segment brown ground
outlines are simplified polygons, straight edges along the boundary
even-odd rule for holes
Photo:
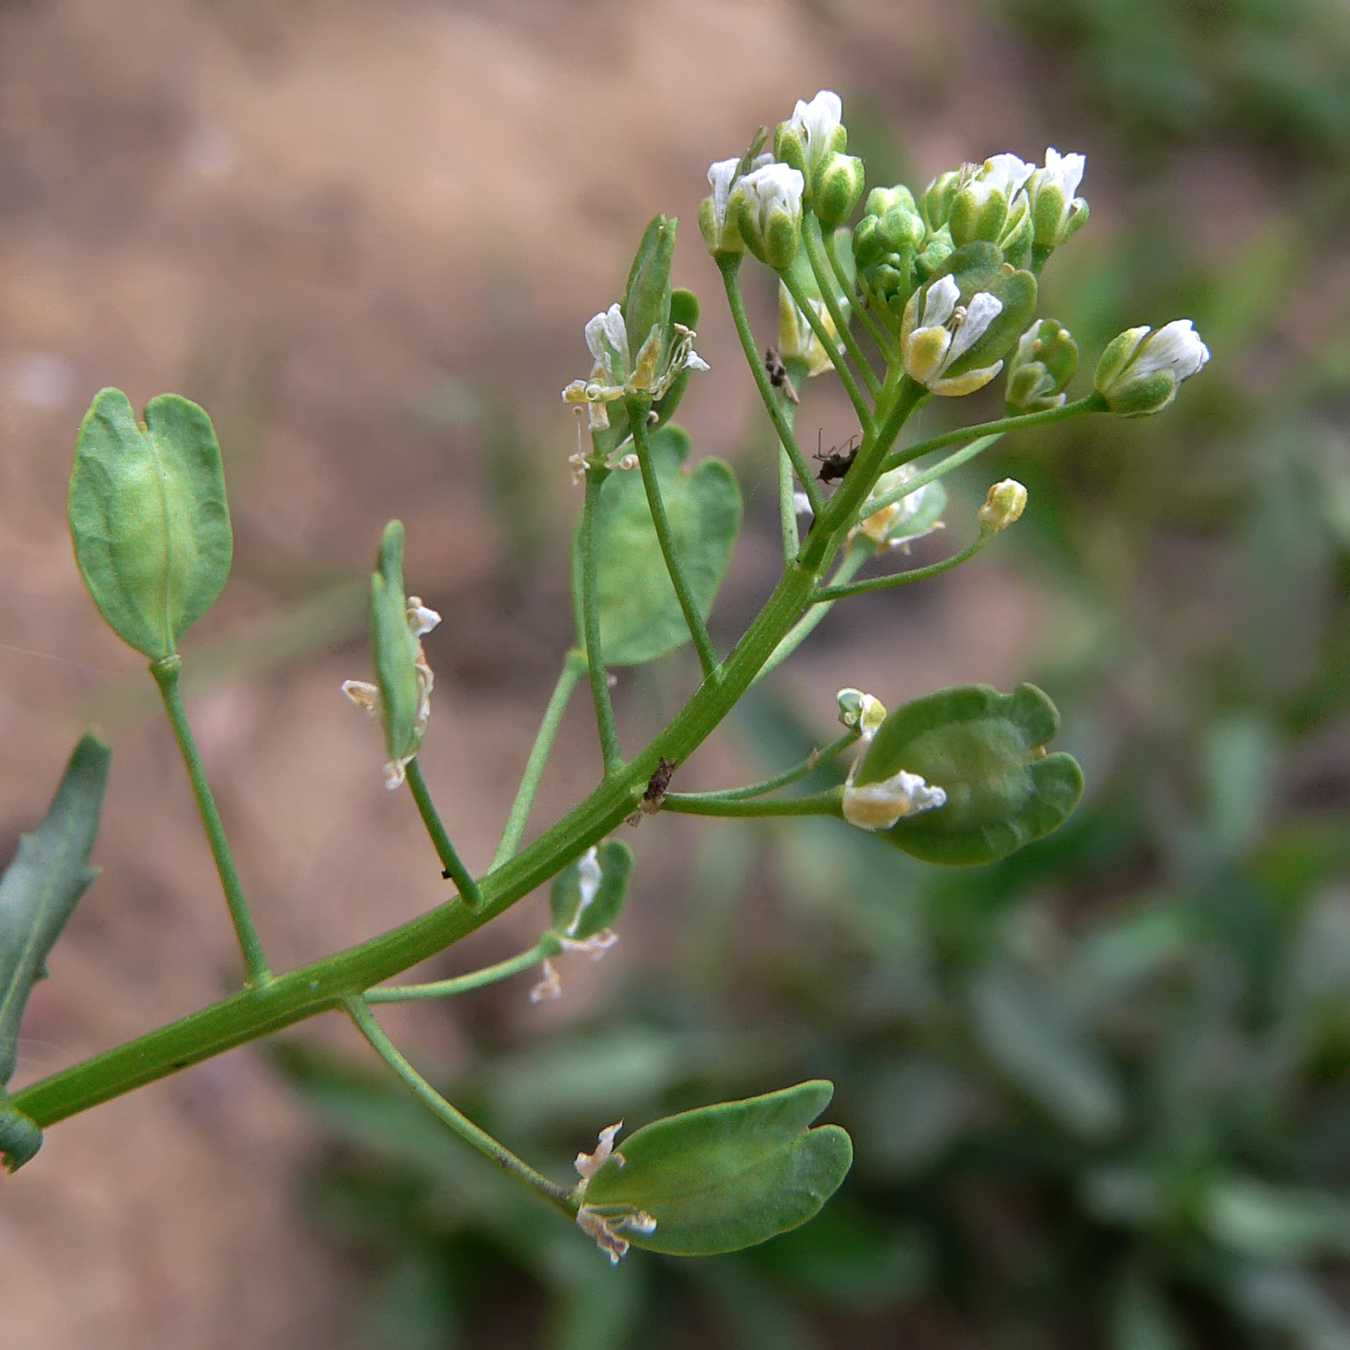
[[[426,769],[470,865],[486,863],[567,635],[566,597],[555,566],[575,501],[564,462],[574,433],[556,391],[586,364],[580,325],[614,297],[644,219],[661,209],[686,222],[679,277],[711,298],[716,278],[693,229],[705,169],[820,87],[865,91],[878,112],[903,122],[919,177],[954,160],[1028,144],[996,45],[974,46],[958,8],[867,0],[824,4],[356,0],[33,0],[0,5],[0,445],[0,698],[0,821],[11,836],[33,825],[74,739],[93,717],[117,747],[112,792],[97,858],[104,867],[30,1005],[18,1085],[203,1004],[236,979],[233,946],[178,762],[137,659],[101,627],[72,565],[62,506],[74,427],[96,388],[119,384],[136,403],[173,388],[206,402],[225,442],[237,536],[235,580],[187,651],[204,677],[191,708],[274,965],[286,967],[420,913],[443,893],[406,796],[383,792],[377,733],[337,695],[341,678],[367,674],[359,589],[384,520],[397,513],[409,525],[409,582],[448,618],[427,646],[439,680]],[[21,1350],[341,1347],[350,1304],[325,1250],[295,1217],[292,1181],[310,1143],[303,1120],[254,1054],[240,1051],[56,1128],[38,1162],[0,1185],[0,1345]],[[886,625],[844,627],[786,676],[827,722],[834,689],[851,682],[902,698],[955,678],[1013,679],[1027,663],[1033,612],[995,568],[946,586],[944,609],[885,610]],[[699,347],[715,368],[686,408],[701,449],[734,456],[751,488],[764,472],[742,448],[752,393],[718,308],[708,303]],[[580,702],[539,808],[544,820],[591,785],[597,758]],[[741,616],[771,567],[771,538],[747,535],[723,613]],[[477,943],[491,957],[535,936],[538,912],[530,901]],[[447,1019],[392,1018],[412,1044],[454,1055]],[[651,889],[680,827],[656,825],[637,839]],[[643,946],[630,940],[569,1003],[600,997]],[[526,490],[516,502],[494,486],[490,455],[513,452]],[[469,403],[470,389],[514,418],[509,445]],[[211,641],[243,632],[246,667],[228,664]],[[510,524],[543,532],[543,553],[521,555]],[[630,730],[646,716],[619,688]]]

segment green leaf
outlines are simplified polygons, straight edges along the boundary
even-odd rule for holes
[[[174,655],[182,635],[214,604],[230,574],[232,539],[219,446],[209,419],[200,407],[177,395],[161,395],[145,406],[145,426],[138,424],[127,395],[111,387],[97,394],[79,430],[68,501],[68,514],[78,567],[100,612],[119,637],[152,660]]]
[[[1334,1194],[1305,1187],[1275,1186],[1256,1179],[1238,1176],[1216,1181],[1203,1197],[1199,1218],[1200,1226],[1213,1240],[1240,1254],[1262,1260],[1293,1264],[1330,1257],[1350,1256],[1350,1203]]]
[[[577,941],[584,941],[614,924],[623,905],[633,867],[633,854],[628,845],[620,841],[610,840],[577,859],[560,873],[554,881],[551,893],[551,905],[554,931],[564,937]]]
[[[598,594],[603,659],[606,666],[642,664],[690,642],[689,631],[663,559],[640,475],[635,470],[612,473],[604,483],[595,520],[595,544],[599,577]],[[706,619],[726,571],[741,521],[742,509],[738,482],[728,465],[716,459],[704,459],[690,474],[682,467],[691,447],[687,433],[677,427],[665,427],[651,437],[652,456],[676,547],[698,610]],[[579,596],[580,570],[579,542],[574,551],[573,585]]]
[[[842,1182],[852,1162],[852,1143],[839,1126],[808,1127],[831,1101],[833,1084],[814,1081],[767,1095],[693,1110],[646,1125],[620,1144],[621,1165],[612,1157],[585,1186],[584,1203],[591,1206],[631,1206],[655,1218],[656,1230],[646,1235],[623,1229],[623,1236],[639,1247],[672,1255],[711,1255],[749,1247],[802,1224],[815,1215]]]
[[[419,642],[410,629],[402,572],[405,531],[400,521],[390,521],[383,534],[375,572],[372,576],[371,640],[380,700],[380,712],[391,764],[397,764],[416,754],[420,743],[419,711],[422,691],[417,670]]]
[[[49,811],[37,830],[21,839],[17,853],[0,882],[0,1089],[11,1079],[16,1066],[19,1029],[25,1005],[34,983],[45,976],[45,961],[79,899],[98,872],[88,862],[98,828],[111,754],[109,747],[87,734],[74,750]],[[35,1153],[41,1138],[31,1120],[4,1103],[0,1092],[0,1150],[12,1171]]]
[[[856,774],[857,785],[887,780],[901,770],[920,775],[928,784],[944,788],[947,804],[903,819],[879,835],[909,854],[928,862],[957,865],[992,862],[1053,831],[1064,822],[1081,797],[1083,784],[1080,766],[1066,753],[1045,754],[1044,746],[1058,731],[1059,715],[1048,697],[1035,686],[1024,684],[1006,696],[987,686],[964,686],[942,691],[905,705],[891,713],[877,733]]]

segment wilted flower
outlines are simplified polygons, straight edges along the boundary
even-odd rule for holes
[[[786,285],[780,281],[779,296],[780,306],[779,352],[783,359],[801,361],[807,366],[806,375],[810,377],[833,369],[831,358],[812,326],[789,292]],[[821,324],[833,338],[838,331],[824,301],[810,298],[809,303]]]
[[[852,772],[844,788],[842,808],[844,818],[848,823],[870,831],[887,830],[902,818],[945,805],[947,799],[945,789],[928,784],[920,775],[901,770],[886,780],[859,785],[852,782]]]
[[[1067,329],[1053,319],[1041,319],[1031,325],[1021,337],[1008,365],[1006,404],[1011,412],[1022,414],[1058,408],[1066,402],[1065,389],[1077,371],[1078,349]]]
[[[870,741],[885,720],[888,712],[880,700],[869,694],[854,688],[846,688],[837,692],[836,699],[840,710],[839,722],[846,727],[858,731],[864,742]]]
[[[873,507],[873,502],[880,502],[903,487],[906,482],[917,475],[913,465],[903,465],[882,475],[860,509],[861,521],[850,533],[850,538],[859,533],[881,546],[906,550],[913,541],[944,527],[941,521],[933,520],[916,528],[908,528],[911,523],[925,514],[933,497],[942,491],[938,483],[929,483],[883,506]],[[933,514],[941,510],[941,504],[931,506]]]

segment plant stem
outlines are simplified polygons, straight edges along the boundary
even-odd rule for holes
[[[796,651],[828,614],[831,607],[829,602],[817,604],[810,608],[782,640],[756,676],[756,682],[764,678]],[[832,579],[832,584],[841,584],[850,580],[864,563],[875,556],[875,547],[868,541],[861,540],[848,547]]]
[[[575,648],[568,653],[547,707],[525,768],[522,780],[490,867],[495,869],[515,853],[522,837],[564,713],[577,684],[588,668],[584,653]]]
[[[909,479],[899,487],[868,502],[867,507],[870,513],[878,512],[893,504],[906,498],[984,452],[1002,438],[1002,433],[996,433],[981,438],[948,456],[929,468]]]
[[[673,799],[683,803],[696,802],[702,800],[729,801],[748,799],[763,795],[796,782],[828,763],[858,740],[858,731],[850,730],[827,746],[813,751],[805,760],[774,777],[751,785],[717,792],[666,794],[666,801]]]
[[[368,1005],[440,998],[470,992],[520,973],[560,953],[562,944],[555,934],[549,933],[532,948],[516,956],[477,971],[435,982],[375,988],[366,992],[364,998]]]
[[[850,596],[888,589],[929,578],[950,570],[969,560],[993,538],[996,531],[990,530],[982,533],[964,550],[942,561],[906,572],[844,585],[834,585],[817,590],[813,598],[814,603],[833,602]]]
[[[661,809],[683,814],[729,817],[762,817],[800,815],[841,815],[842,787],[836,787],[809,796],[786,799],[749,799],[711,794],[667,794]]]
[[[406,780],[424,825],[442,865],[444,877],[454,882],[461,898],[471,909],[478,909],[483,904],[479,887],[459,857],[439,816],[420,768],[420,761],[415,758],[406,765]]]
[[[835,277],[825,251],[820,222],[813,214],[804,212],[802,234],[808,259],[818,287],[838,333],[873,399],[880,395],[881,385],[852,332],[835,293]]]
[[[795,474],[791,459],[784,446],[780,443],[778,450],[779,515],[785,567],[789,566],[799,551],[800,540],[795,499]],[[795,420],[792,405],[786,402],[783,411],[790,427]]]
[[[881,462],[911,409],[923,399],[923,389],[901,379],[878,432],[863,442],[858,460],[755,619],[723,662],[720,681],[705,681],[665,729],[628,764],[619,763],[594,792],[546,832],[480,880],[481,909],[446,903],[388,932],[274,978],[265,988],[250,988],[43,1079],[12,1095],[12,1104],[43,1128],[189,1066],[328,1010],[446,949],[506,910],[614,830],[635,809],[661,759],[684,762],[737,703],[804,614],[825,564],[848,522],[875,481]],[[597,491],[588,474],[588,498]]]
[[[877,346],[889,366],[895,356],[896,348],[894,340],[868,312],[869,298],[860,277],[853,301],[856,313]],[[845,284],[846,273],[839,258],[837,237],[835,231],[825,235],[826,252],[841,287]]]
[[[889,470],[945,447],[992,435],[1001,435],[1014,431],[1034,428],[1067,420],[1091,412],[1105,411],[1105,405],[1095,393],[1056,408],[1035,413],[1012,416],[969,427],[960,428],[895,451],[889,455],[883,469]]]
[[[851,401],[863,432],[867,434],[875,430],[873,414],[860,390],[837,339],[830,332],[802,289],[788,271],[777,273],[828,355]]]
[[[619,773],[624,765],[601,645],[598,587],[598,568],[595,546],[595,518],[598,510],[601,490],[609,471],[587,466],[585,478],[585,492],[580,529],[580,544],[582,564],[579,628],[586,655],[606,779]]]
[[[737,274],[740,258],[721,256],[718,260],[733,321],[746,359],[765,407],[776,429],[782,447],[786,452],[808,498],[813,514],[818,516],[823,508],[824,498],[819,485],[805,460],[780,400],[775,396],[746,314]]]
[[[246,988],[258,989],[268,984],[272,978],[232,855],[222,822],[185,711],[179,686],[182,659],[175,655],[152,663],[150,669],[159,688],[178,746],[186,767],[244,962]]]
[[[684,569],[676,549],[657,474],[646,429],[646,420],[651,400],[634,398],[627,400],[629,420],[645,489],[658,541],[668,573],[699,657],[705,679],[712,677],[718,666],[719,662],[704,620],[692,595]]]
[[[344,1007],[360,1032],[405,1086],[446,1125],[485,1157],[532,1189],[569,1218],[575,1217],[576,1207],[570,1202],[568,1190],[548,1180],[470,1121],[439,1094],[412,1066],[384,1032],[364,999],[358,996],[349,996],[343,999]]]

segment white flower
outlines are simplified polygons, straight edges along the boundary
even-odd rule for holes
[[[848,823],[870,831],[887,830],[902,818],[945,805],[947,798],[944,788],[928,784],[920,775],[901,770],[888,779],[859,786],[852,781],[852,773],[845,786],[842,807],[844,818]]]
[[[1122,415],[1143,415],[1159,411],[1171,402],[1180,383],[1194,375],[1209,361],[1210,353],[1189,320],[1175,320],[1156,330],[1143,326],[1127,330],[1108,344],[1098,364],[1094,379],[1095,387],[1112,412]]]
[[[1010,204],[1024,186],[1035,170],[1035,165],[1026,162],[1013,153],[1004,153],[988,158],[975,174],[974,182],[986,190],[990,189],[1001,192]]]
[[[799,171],[783,163],[771,162],[739,178],[731,190],[731,200],[740,204],[757,238],[765,238],[776,221],[782,220],[790,223],[794,229],[800,227],[804,178]]]
[[[822,90],[809,102],[797,100],[792,117],[780,126],[778,139],[780,143],[786,138],[800,145],[806,176],[812,178],[822,162],[832,153],[843,149],[846,142],[846,132],[842,123],[842,101],[834,91]]]
[[[717,162],[711,165],[707,175],[713,193],[701,205],[699,217],[700,228],[711,253],[741,255],[744,251],[744,244],[731,209],[731,195],[741,163],[738,157]],[[773,162],[773,155],[767,153],[757,156],[748,168],[754,170]]]
[[[1034,241],[1041,248],[1055,247],[1064,242],[1086,221],[1088,209],[1086,200],[1075,195],[1085,173],[1086,157],[1080,153],[1061,154],[1051,146],[1046,150],[1045,167],[1036,169],[1027,182],[1026,189],[1034,225]]]
[[[936,395],[961,396],[983,387],[1002,370],[1003,361],[949,378],[945,373],[983,336],[1004,306],[992,293],[978,292],[965,307],[959,306],[960,291],[952,275],[945,275],[925,288],[915,292],[906,306],[902,322],[901,339],[906,374]],[[923,307],[921,320],[916,324],[921,298]]]
[[[561,981],[555,966],[551,960],[545,959],[541,964],[542,977],[531,989],[529,997],[531,1003],[555,1000],[561,996],[562,990]]]

